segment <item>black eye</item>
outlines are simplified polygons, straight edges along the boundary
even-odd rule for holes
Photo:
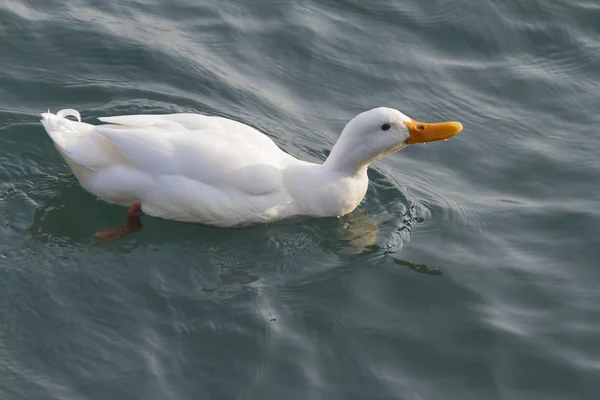
[[[381,130],[386,131],[390,129],[390,125],[386,123],[387,124],[383,124],[381,127]]]

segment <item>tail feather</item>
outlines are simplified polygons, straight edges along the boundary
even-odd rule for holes
[[[54,116],[62,118],[65,118],[69,116],[73,116],[79,121],[77,122],[81,122],[81,118],[80,114],[77,110],[73,109],[64,109],[57,112],[56,115],[51,113],[49,109],[47,113],[41,113],[43,119],[51,118],[49,117]]]
[[[73,116],[79,121],[77,122],[81,122],[81,118],[80,114],[77,110],[71,109],[64,109],[57,112],[57,116],[60,117],[65,118],[69,116]]]
[[[67,141],[65,134],[73,133],[75,134],[79,132],[77,124],[81,122],[80,113],[73,109],[65,109],[57,112],[57,114],[53,114],[49,111],[46,113],[41,113],[42,117],[41,121],[46,130],[49,135],[58,146],[66,151]],[[77,122],[67,119],[66,116],[73,116],[77,118]]]
[[[94,126],[86,123],[81,122],[81,118],[79,112],[73,109],[63,109],[54,114],[49,111],[41,114],[42,116],[41,122],[57,148],[61,154],[73,169],[74,163],[89,170],[98,170],[122,162],[122,157],[115,150],[113,145],[102,135],[94,134]],[[77,121],[66,118],[68,117],[75,117]]]
[[[47,129],[50,128],[50,130],[56,130],[67,127],[71,130],[76,129],[73,125],[74,121],[69,120],[65,117],[71,116],[75,117],[78,123],[82,122],[81,121],[81,117],[78,111],[71,109],[63,109],[54,114],[49,111],[41,114],[42,118],[41,122],[42,122]]]

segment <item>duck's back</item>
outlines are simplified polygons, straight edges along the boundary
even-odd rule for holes
[[[113,127],[118,126],[141,129],[144,128],[157,128],[167,131],[188,131],[206,134],[219,137],[234,143],[251,145],[262,149],[262,151],[273,151],[277,153],[282,152],[273,141],[267,136],[261,132],[243,123],[234,120],[216,116],[209,116],[200,114],[186,113],[180,113],[176,114],[152,115],[132,115],[104,117],[98,119],[109,124],[102,127]]]
[[[121,154],[132,164],[152,174],[178,175],[205,183],[223,187],[231,186],[250,194],[264,194],[276,189],[277,183],[272,175],[294,159],[277,147],[271,139],[253,128],[236,121],[193,114],[173,114],[161,116],[132,116],[101,118],[101,120],[112,124],[98,126],[94,129],[116,146]],[[262,182],[255,182],[247,186],[248,178],[262,178]]]

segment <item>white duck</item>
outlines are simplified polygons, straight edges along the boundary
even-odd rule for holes
[[[43,113],[41,122],[82,186],[96,196],[108,202],[130,207],[125,225],[119,228],[100,231],[94,237],[95,241],[113,239],[141,229],[140,217],[145,214],[156,217],[226,227],[272,222],[297,216],[326,217],[342,216],[352,211],[364,198],[368,185],[367,169],[371,163],[410,144],[448,139],[463,130],[457,121],[432,124],[418,122],[391,108],[376,108],[358,115],[347,124],[326,161],[320,165],[300,160],[284,152],[268,137],[252,127],[230,119],[197,114],[135,115],[98,118],[107,124],[96,126],[82,122],[78,112],[70,109],[60,111],[56,114]],[[78,121],[69,120],[66,116],[75,116]]]

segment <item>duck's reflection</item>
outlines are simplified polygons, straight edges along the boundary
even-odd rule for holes
[[[340,238],[348,244],[340,249],[340,254],[349,255],[382,253],[389,259],[396,264],[406,267],[416,272],[428,275],[443,275],[439,269],[430,267],[426,264],[421,264],[399,259],[391,256],[397,252],[383,249],[376,243],[379,230],[379,223],[369,217],[367,213],[366,207],[356,208],[354,212],[342,218],[338,227],[337,232]],[[404,227],[400,227],[399,230],[404,230]]]
[[[426,264],[419,264],[406,261],[391,257],[392,261],[397,264],[403,266],[407,267],[416,272],[428,275],[443,275],[440,269],[430,267]]]
[[[114,220],[118,221],[122,215],[121,207],[109,205],[95,200],[75,184],[64,188],[59,195],[46,196],[34,212],[33,219],[29,231],[33,240],[43,244],[51,243],[56,246],[78,248],[84,251],[91,247],[104,251],[125,253],[148,246],[156,247],[167,244],[187,246],[203,254],[210,253],[216,256],[234,252],[243,258],[251,254],[268,257],[269,262],[291,263],[296,258],[305,255],[309,258],[314,257],[314,252],[323,251],[328,254],[335,254],[341,261],[350,261],[362,256],[376,257],[379,263],[389,261],[425,275],[441,275],[441,271],[423,264],[417,264],[395,258],[402,246],[404,236],[408,234],[402,216],[391,222],[387,219],[381,223],[368,215],[366,206],[362,205],[348,215],[338,218],[316,219],[295,223],[286,223],[238,229],[222,229],[150,218],[144,221],[146,228],[134,236],[101,246],[96,246],[90,242],[91,235],[98,227]],[[251,272],[253,265],[235,263],[229,266],[221,265],[224,272],[219,276],[224,285],[253,283],[260,278]],[[369,259],[362,259],[367,264]]]
[[[356,209],[351,213],[340,218],[338,226],[336,230],[337,237],[347,244],[339,249],[342,254],[353,255],[369,252],[371,252],[376,241],[379,230],[379,224],[368,216],[366,208],[363,206]]]

